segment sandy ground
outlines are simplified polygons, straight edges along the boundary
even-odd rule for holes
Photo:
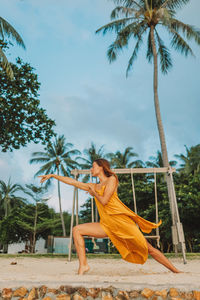
[[[160,289],[173,287],[178,288],[184,291],[200,290],[200,259],[188,260],[188,262],[185,266],[181,258],[171,259],[172,263],[178,268],[184,272],[180,274],[174,274],[169,271],[152,259],[150,259],[143,265],[139,265],[128,263],[120,259],[103,259],[97,258],[88,260],[91,268],[89,272],[82,276],[77,275],[78,261],[76,258],[70,262],[63,258],[31,258],[27,257],[7,258],[0,257],[0,289],[7,287],[17,288],[23,286],[29,288],[33,286],[38,286],[45,285],[51,288],[57,288],[62,285],[66,285],[92,287],[104,287],[113,286],[117,288],[129,290],[140,289],[147,287],[154,289]],[[13,265],[12,262],[18,263]]]

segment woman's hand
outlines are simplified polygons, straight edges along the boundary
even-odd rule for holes
[[[52,176],[53,178],[53,174],[50,174],[46,175],[42,175],[37,177],[41,177],[40,183],[42,183],[47,180],[51,178]]]
[[[96,196],[96,193],[94,185],[90,184],[92,185],[89,184],[89,188],[88,193],[92,196]]]

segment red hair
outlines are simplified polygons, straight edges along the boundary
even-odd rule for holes
[[[117,175],[111,170],[109,162],[105,159],[101,158],[99,159],[94,160],[94,162],[98,164],[98,166],[102,167],[104,172],[107,177],[109,177],[114,176],[116,179],[118,184],[118,181],[119,183]]]

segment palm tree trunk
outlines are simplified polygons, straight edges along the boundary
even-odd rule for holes
[[[37,205],[37,201],[36,203],[35,213],[34,224],[33,237],[32,252],[30,253],[35,253],[35,249],[36,239],[37,225],[37,218],[38,214]]]
[[[62,209],[61,203],[61,199],[60,186],[60,182],[58,179],[57,183],[58,181],[58,196],[59,200],[60,216],[62,225],[63,235],[64,236],[66,236],[66,231],[64,221]],[[59,177],[59,168],[57,168],[57,174]]]
[[[154,60],[154,83],[153,81],[154,89],[154,102],[156,117],[160,140],[161,146],[162,155],[163,163],[164,167],[169,167],[168,155],[167,150],[165,138],[164,130],[161,117],[159,100],[158,95],[158,67],[157,54],[155,42],[154,33],[154,28],[153,24],[150,28],[151,38],[152,47]]]
[[[158,64],[156,47],[154,33],[154,29],[155,29],[154,25],[151,25],[150,29],[151,39],[154,61],[154,79],[153,83],[154,91],[154,102],[156,117],[160,140],[161,146],[162,158],[164,167],[169,167],[169,165],[167,149],[165,138],[164,130],[161,117],[159,101],[158,94]],[[170,207],[172,219],[172,225],[174,226],[176,221],[177,223],[176,216],[174,210],[173,196],[172,189],[173,185],[174,185],[173,181],[173,177],[170,178],[170,176],[166,176],[167,185]],[[175,252],[177,248],[175,246]]]
[[[5,202],[5,218],[8,217],[8,204],[9,198],[7,198],[7,195],[4,200]],[[3,253],[8,253],[8,244],[6,243],[7,244],[3,244]]]

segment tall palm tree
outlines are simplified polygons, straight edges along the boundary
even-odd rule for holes
[[[194,55],[187,41],[193,40],[200,46],[200,30],[194,27],[176,19],[176,11],[190,1],[188,0],[113,0],[118,6],[114,8],[111,14],[112,21],[98,29],[96,32],[101,32],[105,34],[110,31],[114,31],[116,34],[116,39],[110,46],[107,52],[108,59],[111,63],[116,60],[117,56],[128,44],[131,38],[135,39],[136,43],[128,63],[126,74],[127,76],[133,65],[133,64],[137,57],[138,52],[143,42],[145,35],[147,35],[147,48],[146,57],[149,62],[153,62],[153,80],[154,102],[157,124],[160,140],[163,163],[164,167],[169,167],[168,155],[167,150],[163,125],[162,122],[158,94],[158,56],[160,59],[160,64],[162,73],[166,74],[172,66],[172,62],[170,52],[158,32],[159,27],[166,30],[169,35],[171,47],[187,57],[189,54]],[[172,203],[171,194],[170,190],[171,186],[170,180],[167,176],[167,183],[170,202]]]
[[[3,50],[9,47],[6,45],[8,44],[6,40],[4,39],[6,38],[14,40],[17,44],[25,49],[25,45],[22,38],[19,34],[10,23],[9,23],[4,19],[1,16],[0,19],[0,63],[2,67],[6,72],[9,78],[14,79],[14,76],[13,71],[9,62]]]
[[[33,158],[30,161],[30,163],[45,163],[35,175],[36,176],[43,174],[56,173],[58,175],[71,176],[70,171],[74,168],[78,166],[77,162],[71,158],[74,155],[79,155],[81,151],[75,150],[77,149],[70,150],[74,145],[70,143],[66,143],[65,137],[63,135],[55,138],[55,142],[51,143],[45,148],[46,152],[34,152],[32,155]],[[57,181],[58,187],[58,194],[60,213],[61,220],[63,232],[63,236],[66,236],[66,232],[63,215],[62,211],[61,198],[60,185],[60,181]],[[46,188],[51,182],[50,180],[46,182]]]

